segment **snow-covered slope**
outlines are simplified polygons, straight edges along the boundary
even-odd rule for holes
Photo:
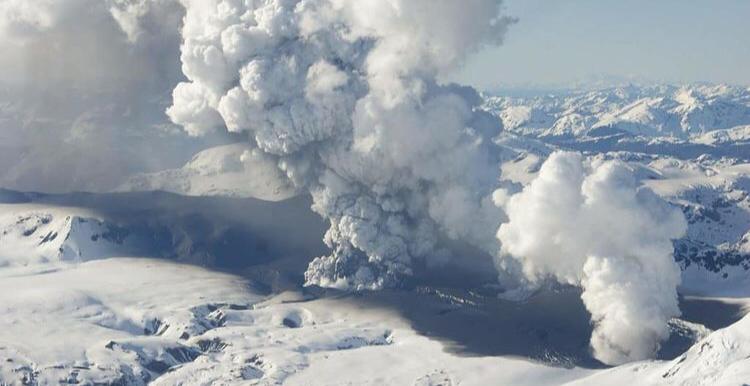
[[[32,194],[0,190],[0,267],[19,268],[69,262],[79,262],[116,256],[140,256],[169,259],[225,268],[232,267],[237,268],[267,260],[272,257],[296,256],[303,268],[311,254],[323,253],[322,236],[325,230],[323,221],[309,210],[309,200],[301,196],[281,202],[264,201],[252,198],[192,198],[157,192],[110,194],[76,194],[56,195]]]
[[[89,384],[143,385],[288,384],[311,385],[351,384],[479,385],[491,380],[506,384],[554,385],[589,374],[589,370],[554,367],[510,357],[469,357],[446,351],[442,342],[419,333],[406,318],[386,305],[377,306],[364,299],[336,296],[316,299],[296,291],[266,297],[251,289],[254,284],[244,279],[199,268],[155,260],[118,258],[84,263],[44,274],[6,277],[0,282],[0,359],[0,382],[34,385],[66,383]],[[392,295],[389,299],[406,299],[404,304],[431,303],[434,310],[446,312],[457,308],[431,295],[412,299]]]
[[[697,343],[686,352],[674,360],[667,362],[644,362],[627,365],[601,372],[589,377],[570,383],[570,385],[631,385],[636,378],[639,385],[725,386],[744,385],[750,382],[750,314],[740,321],[726,328],[714,332]]]
[[[121,191],[148,191],[159,190],[192,196],[209,196],[250,197],[272,201],[280,201],[294,196],[297,192],[290,182],[280,171],[273,161],[256,152],[247,144],[238,143],[207,149],[195,155],[192,160],[181,168],[133,176],[117,189]]]
[[[697,370],[721,380],[741,380],[746,376],[747,320],[711,335],[673,362],[647,362],[608,370],[570,354],[586,355],[588,318],[576,294],[556,293],[540,294],[523,303],[509,302],[471,292],[425,287],[414,290],[352,295],[295,289],[278,293],[266,293],[262,282],[192,266],[141,258],[113,258],[60,266],[42,273],[13,273],[0,281],[0,383],[42,385],[63,383],[121,385],[213,385],[217,384],[368,385],[479,385],[494,384],[531,385],[558,385],[577,380],[586,385],[617,384],[606,380],[629,381],[635,375],[654,384],[691,384],[694,363]],[[677,341],[705,334],[705,327],[677,320],[672,326]],[[669,370],[679,375],[669,379],[659,377]]]
[[[695,385],[723,385],[742,384],[750,380],[750,315],[727,328],[717,331],[695,345],[687,352],[669,363],[665,372],[660,375],[663,379],[672,384]]]
[[[719,145],[735,143],[746,143],[750,141],[750,125],[746,125],[742,126],[736,126],[730,129],[716,130],[710,131],[702,135],[698,135],[692,138],[692,142],[701,144],[712,145]]]

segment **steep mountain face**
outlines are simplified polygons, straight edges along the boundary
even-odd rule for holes
[[[665,138],[690,142],[701,142],[700,138],[709,133],[720,130],[727,130],[750,125],[750,89],[741,87],[720,85],[716,86],[663,86],[643,87],[631,86],[589,91],[576,91],[554,95],[546,95],[534,97],[487,97],[485,107],[502,119],[507,130],[515,133],[537,137],[603,137],[617,134],[650,138]],[[746,128],[719,137],[725,140],[745,141],[749,139]]]

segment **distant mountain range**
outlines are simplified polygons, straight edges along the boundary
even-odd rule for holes
[[[536,137],[593,138],[620,135],[706,144],[750,141],[750,88],[726,85],[648,86],[634,86],[630,85],[589,91],[575,91],[519,97],[503,96],[487,96],[485,107],[500,117],[507,131]]]

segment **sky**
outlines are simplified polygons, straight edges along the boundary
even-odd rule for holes
[[[698,0],[508,0],[506,4],[507,13],[518,18],[518,23],[510,29],[504,45],[485,49],[471,58],[456,80],[487,90],[506,87],[527,88],[562,87],[591,83],[632,81],[677,83],[700,82],[750,84],[750,0],[738,0],[702,1]]]

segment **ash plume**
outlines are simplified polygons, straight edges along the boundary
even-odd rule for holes
[[[274,158],[290,180],[314,197],[313,209],[331,222],[325,240],[333,253],[313,260],[305,276],[308,284],[351,289],[377,289],[397,285],[403,277],[411,274],[414,259],[426,260],[435,252],[438,232],[469,241],[489,252],[498,247],[493,235],[501,217],[489,198],[499,171],[488,148],[500,126],[479,109],[480,97],[474,89],[439,83],[438,78],[459,66],[467,56],[486,44],[499,43],[512,19],[500,16],[500,0],[461,2],[449,0],[348,1],[342,0],[280,0],[250,1],[182,0],[186,10],[182,49],[182,69],[188,81],[177,85],[168,116],[194,136],[222,130],[247,134],[248,140],[261,151]]]

